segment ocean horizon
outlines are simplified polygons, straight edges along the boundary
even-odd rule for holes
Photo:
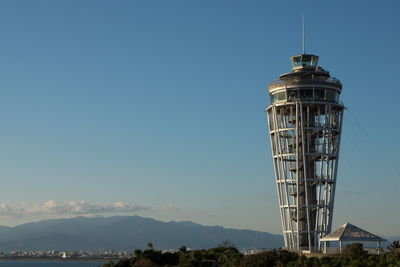
[[[41,260],[36,261],[28,260],[0,260],[0,267],[22,267],[26,266],[33,267],[70,267],[68,266],[75,267],[96,267],[100,266],[109,261],[69,261],[45,260],[41,261]]]

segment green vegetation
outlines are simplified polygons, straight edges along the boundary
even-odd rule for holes
[[[400,247],[400,242],[398,239],[397,241],[393,241],[390,245],[390,248],[393,249],[399,249]]]
[[[250,255],[242,255],[231,243],[225,242],[217,247],[205,250],[189,250],[184,246],[174,253],[163,253],[148,245],[149,249],[143,250],[135,250],[133,257],[114,263],[110,262],[102,267],[157,267],[161,266],[176,267],[271,267],[275,266],[280,267],[288,266],[291,267],[299,266],[312,267],[327,267],[331,266],[336,267],[344,266],[355,267],[381,266],[400,267],[400,253],[395,246],[387,253],[380,255],[371,255],[366,253],[361,244],[351,244],[346,247],[344,255],[326,256],[320,258],[314,257],[308,257],[284,250],[272,250]]]

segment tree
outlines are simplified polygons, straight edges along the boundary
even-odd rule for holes
[[[117,267],[130,267],[131,265],[131,263],[129,259],[124,259],[122,260],[121,260],[114,265],[112,266]]]
[[[275,266],[288,266],[288,264],[297,260],[299,264],[294,266],[309,266],[305,263],[309,260],[304,256],[298,257],[300,256],[296,253],[284,250],[277,251],[273,250],[271,251],[266,251],[259,253],[244,256],[239,266],[244,267]]]
[[[363,246],[362,244],[358,243],[352,243],[354,244],[349,244],[346,248],[345,253],[353,259],[357,259],[361,257],[366,254],[366,251],[364,251]]]
[[[146,258],[142,258],[140,259],[136,262],[134,266],[141,267],[157,267],[159,266],[150,260],[151,259]]]
[[[393,241],[390,245],[391,250],[392,249],[396,249],[400,248],[400,242],[398,239],[397,241]]]
[[[137,258],[142,254],[142,250],[138,249],[135,249],[134,252],[135,257],[137,257]]]
[[[109,261],[109,262],[103,265],[103,267],[114,267],[114,265],[112,261]]]
[[[147,246],[149,249],[153,249],[153,243],[149,242],[148,244],[147,242]]]
[[[218,247],[223,248],[235,248],[235,244],[226,239],[226,240],[222,242],[219,244],[218,243]]]
[[[221,264],[222,267],[235,267],[239,266],[243,256],[236,248],[224,248],[224,251],[221,253],[220,254],[218,258],[218,263]]]

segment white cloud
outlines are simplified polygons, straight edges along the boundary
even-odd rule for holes
[[[0,206],[0,214],[3,215],[8,215],[13,214],[13,209],[11,207],[6,204],[1,203]]]
[[[87,215],[111,213],[125,213],[141,211],[148,211],[151,209],[149,207],[141,205],[131,203],[117,202],[109,204],[103,204],[89,203],[85,201],[78,201],[58,202],[51,200],[38,203],[27,203],[23,202],[20,207],[10,207],[9,205],[0,203],[0,216],[12,216],[35,215],[56,214],[69,215]]]
[[[161,207],[161,210],[167,211],[174,212],[180,211],[180,209],[175,205],[171,203],[165,206]]]

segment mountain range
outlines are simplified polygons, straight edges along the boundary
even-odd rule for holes
[[[79,217],[64,219],[55,219],[23,224],[12,227],[0,226],[0,250],[8,251],[13,250],[102,250],[110,249],[119,250],[144,249],[149,242],[153,243],[155,249],[177,249],[182,246],[194,249],[208,248],[217,246],[225,241],[232,243],[239,249],[264,248],[280,248],[283,244],[282,236],[269,233],[249,230],[243,230],[229,229],[218,226],[205,226],[188,221],[174,222],[176,221],[164,222],[138,216],[114,216],[112,217]]]

